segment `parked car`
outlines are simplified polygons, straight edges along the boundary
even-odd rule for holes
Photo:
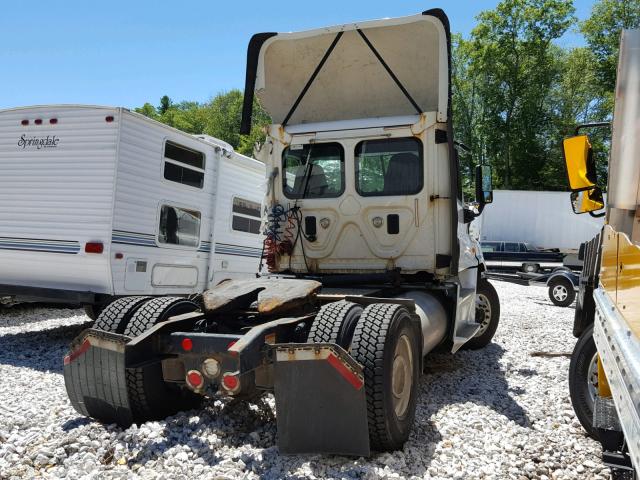
[[[480,243],[486,263],[490,269],[501,270],[511,270],[515,269],[523,271],[527,273],[534,273],[542,270],[551,269],[563,266],[563,260],[565,255],[557,249],[545,249],[537,248],[525,242],[484,241]]]

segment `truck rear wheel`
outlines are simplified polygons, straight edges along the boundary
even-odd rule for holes
[[[152,298],[147,296],[133,296],[120,298],[114,301],[104,308],[95,321],[94,328],[105,331],[122,334],[130,320],[135,313],[141,306]]]
[[[568,279],[566,277],[560,276],[549,283],[548,295],[554,305],[562,307],[566,307],[572,304],[576,295],[573,283]]]
[[[580,336],[574,348],[571,358],[569,369],[569,388],[571,401],[577,417],[583,427],[589,435],[596,439],[598,438],[597,432],[593,425],[593,412],[598,386],[597,359],[597,351],[593,335],[593,323]]]
[[[195,408],[200,404],[202,397],[186,389],[164,382],[161,363],[157,362],[146,366],[134,369],[128,369],[126,373],[126,381],[133,421],[139,423],[149,420],[160,419],[180,411]],[[158,323],[165,321],[172,316],[191,312],[198,309],[198,305],[187,299],[175,297],[158,297],[147,302],[137,310],[126,327],[124,334],[133,337],[140,335]]]
[[[476,294],[476,321],[480,324],[480,328],[474,337],[465,343],[462,348],[467,349],[477,349],[482,348],[490,343],[498,327],[500,315],[500,304],[498,295],[492,284],[486,278],[481,278],[478,282]]]
[[[365,308],[355,330],[350,350],[353,358],[363,366],[367,406],[368,425],[371,449],[381,451],[393,451],[401,448],[408,439],[415,415],[422,351],[420,330],[412,321],[409,313],[406,308],[398,304],[372,304]]]
[[[308,335],[308,343],[335,343],[348,350],[357,324],[363,312],[363,307],[356,303],[344,301],[340,301],[327,304],[322,307],[315,318]]]

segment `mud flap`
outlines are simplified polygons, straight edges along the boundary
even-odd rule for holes
[[[64,357],[64,367],[63,371],[66,390],[73,407],[81,414],[95,418],[99,418],[102,422],[119,424],[123,426],[129,426],[133,421],[126,385],[125,354],[125,345],[131,338],[121,335],[92,329],[88,329],[78,336],[73,342],[70,353]]]
[[[289,454],[312,453],[337,454],[356,456],[370,456],[370,451],[366,401],[362,367],[340,347],[334,344],[289,344],[275,347],[275,364],[274,387],[278,436],[277,444],[281,453]]]

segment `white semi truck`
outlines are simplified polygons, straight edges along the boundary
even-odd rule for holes
[[[114,303],[101,314],[97,326],[78,335],[65,359],[64,376],[68,395],[77,412],[105,421],[128,425],[196,406],[205,395],[247,397],[269,391],[275,394],[279,449],[285,453],[315,452],[360,455],[403,448],[413,422],[424,356],[436,348],[454,353],[462,347],[481,348],[490,342],[498,326],[500,306],[496,291],[483,276],[485,267],[480,246],[469,236],[469,224],[491,199],[491,169],[484,165],[476,168],[476,207],[466,207],[463,200],[451,112],[449,19],[437,8],[414,16],[348,24],[298,33],[257,33],[249,43],[242,131],[249,131],[255,93],[274,121],[255,156],[266,164],[268,183],[265,201],[263,271],[256,280],[232,280],[213,286],[194,299],[129,297]]]

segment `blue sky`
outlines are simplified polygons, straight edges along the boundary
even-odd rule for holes
[[[443,7],[450,18],[453,31],[468,34],[475,24],[475,17],[480,11],[493,8],[499,0],[397,1],[324,0],[320,2],[304,2],[291,0],[271,2],[209,1],[111,0],[99,2],[68,0],[59,2],[14,0],[3,2],[0,21],[0,108],[38,104],[65,103],[99,104],[134,107],[149,101],[155,105],[163,94],[167,94],[174,100],[190,100],[205,101],[218,92],[244,86],[246,47],[252,33],[267,31],[294,31],[361,20],[408,15],[439,6]],[[583,19],[589,14],[593,0],[575,0],[577,18]],[[565,35],[560,43],[567,45],[581,44],[581,38],[576,32]]]

